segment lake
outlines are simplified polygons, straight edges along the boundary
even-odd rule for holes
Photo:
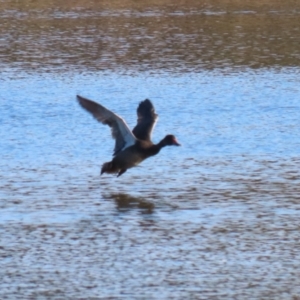
[[[132,1],[66,1],[62,4],[55,0],[49,2],[18,3],[7,1],[0,3],[1,28],[0,123],[0,223],[1,243],[0,298],[11,299],[279,299],[300,299],[300,223],[300,71],[300,27],[299,23],[300,5],[291,1],[280,3],[269,1],[216,1],[213,5],[200,1],[147,1],[143,4]],[[136,123],[136,109],[139,102],[147,98],[151,99],[160,117],[153,134],[153,141],[157,142],[167,134],[174,134],[183,146],[164,148],[160,154],[129,170],[119,178],[106,174],[100,176],[101,165],[111,159],[114,143],[108,127],[96,122],[76,101],[76,93],[95,100],[123,117],[132,129]]]

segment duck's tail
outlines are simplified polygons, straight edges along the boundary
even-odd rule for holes
[[[116,173],[116,170],[114,169],[112,161],[108,162],[107,162],[102,165],[101,172],[101,176],[104,173]]]
[[[100,175],[104,174],[102,173],[107,173],[111,174],[113,173],[117,173],[117,177],[121,176],[121,175],[127,171],[127,169],[122,169],[118,168],[114,165],[113,161],[109,161],[111,162],[107,162],[103,164],[101,169],[101,173]]]

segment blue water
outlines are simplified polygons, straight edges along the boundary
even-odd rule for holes
[[[113,147],[113,141],[110,137],[109,129],[98,123],[78,106],[75,97],[77,93],[95,100],[101,103],[125,118],[130,127],[134,127],[136,120],[136,108],[139,101],[149,97],[155,105],[159,119],[152,138],[157,143],[166,133],[173,133],[183,145],[182,149],[167,149],[162,153],[161,160],[171,156],[175,160],[216,156],[264,155],[272,157],[281,157],[285,158],[299,155],[300,136],[299,132],[300,104],[299,71],[289,69],[280,72],[266,71],[225,74],[214,72],[205,72],[198,74],[184,74],[180,76],[143,74],[128,75],[108,74],[103,73],[79,75],[20,75],[15,78],[2,79],[1,104],[1,142],[2,170],[8,164],[22,164],[33,165],[49,162],[76,162],[84,160],[96,160],[101,157],[109,157]]]
[[[300,257],[299,251],[300,183],[300,146],[299,5],[294,1],[267,3],[232,1],[209,3],[191,0],[178,3],[167,1],[65,1],[26,1],[1,1],[0,52],[1,69],[0,83],[0,299],[286,299],[299,299]],[[153,141],[157,142],[167,134],[174,134],[182,146],[165,148],[156,156],[129,170],[119,178],[106,174],[100,177],[101,164],[111,159],[114,143],[108,127],[97,122],[76,103],[76,93],[91,98],[122,116],[132,129],[136,123],[136,106],[147,97],[154,103],[159,119],[153,133]]]
[[[1,78],[0,153],[0,253],[2,259],[0,296],[14,298],[86,298],[101,297],[158,299],[212,297],[231,299],[235,297],[260,299],[264,297],[275,299],[300,293],[299,287],[292,284],[299,276],[299,255],[297,251],[299,238],[300,150],[300,100],[299,70],[286,68],[281,70],[207,71],[200,73],[118,73],[108,72],[69,74],[9,72],[7,77]],[[132,129],[136,123],[136,106],[147,97],[152,100],[160,118],[154,130],[153,139],[157,143],[165,134],[173,133],[183,147],[167,147],[158,155],[143,162],[139,167],[131,169],[120,177],[99,174],[102,163],[110,160],[114,144],[109,128],[97,122],[76,103],[76,93],[99,102],[123,117]]]

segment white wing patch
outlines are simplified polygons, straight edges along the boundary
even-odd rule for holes
[[[103,106],[93,101],[78,95],[77,98],[80,105],[94,116],[97,120],[103,124],[110,126],[112,131],[112,135],[116,142],[114,150],[114,155],[123,150],[135,144],[136,139],[123,118],[114,113]]]

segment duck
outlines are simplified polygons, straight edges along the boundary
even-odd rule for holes
[[[156,155],[160,152],[161,149],[167,146],[181,146],[174,135],[170,134],[166,135],[161,141],[155,144],[151,141],[152,132],[158,118],[154,106],[150,100],[146,99],[140,102],[137,108],[137,123],[132,132],[124,119],[107,108],[96,102],[81,96],[77,94],[77,99],[81,107],[91,114],[95,119],[101,123],[110,127],[113,139],[115,139],[115,145],[112,160],[103,164],[101,170],[101,175],[105,173],[112,174],[117,174],[118,177],[125,173],[127,170],[136,166],[146,159]]]

